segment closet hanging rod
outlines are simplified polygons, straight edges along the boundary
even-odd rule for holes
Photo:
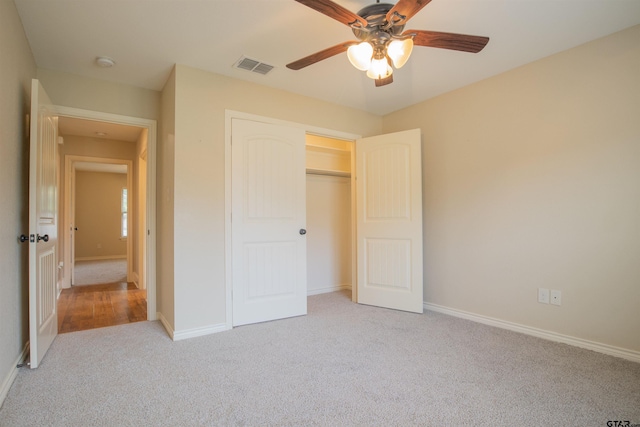
[[[351,175],[352,174],[348,171],[328,170],[324,169],[320,169],[306,168],[306,173],[310,175],[336,176],[339,177],[350,177]]]

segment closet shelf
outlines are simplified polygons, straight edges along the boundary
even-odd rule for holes
[[[350,150],[346,150],[341,148],[324,146],[316,145],[308,143],[306,145],[306,149],[310,151],[329,153],[331,153],[341,155],[348,155],[350,152]]]

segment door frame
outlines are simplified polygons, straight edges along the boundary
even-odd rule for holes
[[[71,229],[72,219],[75,227],[75,215],[72,211],[75,209],[76,195],[75,181],[76,177],[75,162],[89,163],[123,165],[127,166],[127,188],[133,188],[133,161],[129,160],[73,155],[64,155],[64,197],[63,228],[62,237],[64,240],[63,258],[64,280],[61,288],[69,288],[72,284],[73,273],[71,266],[72,248],[75,248],[75,232],[73,238],[71,235]],[[128,220],[128,235],[126,244],[127,252],[127,282],[132,281],[133,253],[132,222]],[[133,201],[128,197],[127,203],[128,207],[128,212],[132,212]],[[137,216],[141,214],[135,210]]]
[[[231,329],[233,324],[232,309],[232,291],[233,287],[232,266],[232,237],[231,233],[232,193],[232,160],[231,156],[232,124],[232,119],[240,119],[276,125],[292,127],[304,130],[306,134],[314,134],[320,136],[344,140],[352,144],[351,164],[352,168],[351,179],[351,211],[352,237],[351,241],[352,247],[352,263],[356,262],[356,243],[355,180],[355,175],[354,171],[355,161],[354,149],[356,140],[361,138],[361,135],[355,134],[319,127],[283,120],[232,110],[225,110],[225,283],[226,315],[225,320],[227,329]],[[352,268],[352,301],[357,301],[357,268]]]
[[[147,186],[146,197],[146,226],[147,230],[146,241],[146,272],[147,304],[147,320],[157,320],[156,261],[156,191],[157,143],[157,124],[156,120],[142,118],[95,111],[55,105],[55,110],[58,116],[118,124],[139,127],[147,130],[147,165],[146,182]],[[68,237],[65,229],[64,238]]]

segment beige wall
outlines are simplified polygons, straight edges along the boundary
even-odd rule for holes
[[[640,189],[640,25],[627,30],[544,59],[384,117],[384,132],[420,127],[423,135],[425,300],[430,303],[640,352]],[[562,290],[561,307],[537,303],[537,287]]]
[[[157,144],[157,183],[156,192],[157,214],[157,276],[156,281],[157,309],[160,319],[167,322],[170,328],[175,329],[174,302],[174,200],[173,196],[175,175],[174,169],[175,154],[175,115],[176,93],[175,70],[173,70],[162,92],[161,99],[161,109],[162,113]],[[203,182],[197,185],[203,186]]]
[[[75,259],[120,258],[127,257],[127,245],[126,240],[121,238],[121,193],[123,188],[127,188],[127,174],[81,171],[76,171],[75,224],[78,230],[75,234]]]
[[[158,120],[160,112],[160,92],[117,83],[83,77],[63,72],[38,68],[37,76],[55,105],[70,107],[149,119]]]
[[[10,385],[10,380],[15,372],[15,365],[28,339],[28,305],[27,244],[19,244],[17,238],[21,233],[28,233],[28,143],[26,131],[26,116],[29,112],[31,79],[36,77],[36,65],[22,27],[18,14],[12,1],[0,0],[0,116],[2,120],[0,127],[0,219],[2,225],[0,229],[0,406]]]
[[[378,134],[381,129],[381,120],[378,116],[301,96],[179,65],[175,69],[175,189],[174,193],[175,317],[175,330],[180,331],[225,324],[225,256],[224,252],[225,218],[225,109],[233,110],[325,128],[365,135]]]
[[[306,236],[307,246],[307,289],[309,294],[313,294],[330,291],[338,288],[352,285],[351,214],[351,178],[347,177],[307,174],[306,179],[306,220],[307,232]]]
[[[136,156],[136,143],[98,138],[76,136],[74,135],[63,135],[63,143],[60,150],[61,156],[61,161],[64,162],[64,155],[84,156],[101,158],[125,160],[134,160]]]

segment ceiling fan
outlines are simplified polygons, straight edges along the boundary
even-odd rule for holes
[[[440,48],[475,53],[480,52],[489,41],[488,37],[419,30],[411,30],[403,31],[407,21],[432,0],[399,0],[395,5],[378,2],[362,9],[356,14],[330,0],[294,0],[350,27],[358,40],[344,42],[313,54],[286,65],[289,69],[298,70],[346,51],[350,62],[358,69],[367,72],[367,76],[375,80],[375,86],[383,86],[393,82],[393,67],[400,69],[407,61],[414,45]]]

